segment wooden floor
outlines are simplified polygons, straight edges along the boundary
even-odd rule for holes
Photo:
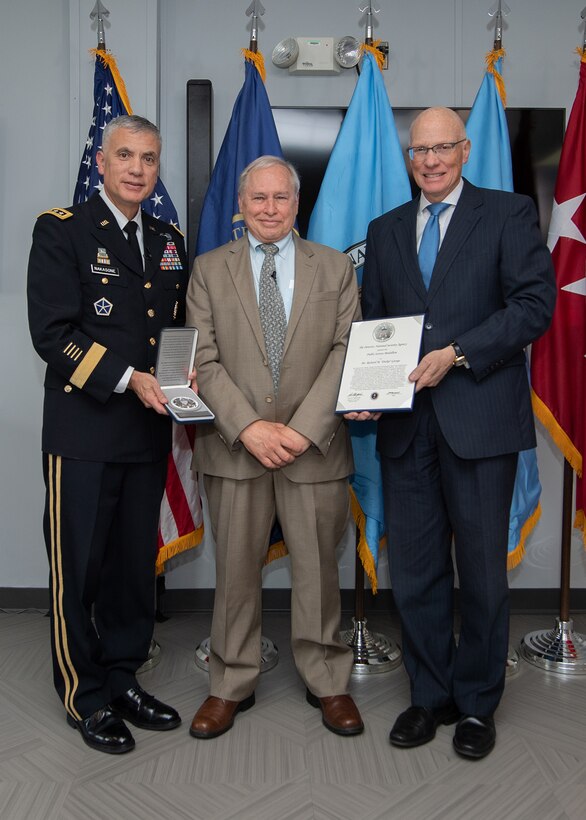
[[[0,613],[0,819],[5,820],[252,820],[546,820],[584,820],[586,816],[586,676],[564,676],[546,672],[522,662],[518,674],[509,678],[497,717],[497,749],[482,762],[462,761],[452,749],[453,727],[441,727],[434,741],[415,750],[398,750],[388,745],[388,732],[398,712],[408,705],[408,685],[403,667],[386,674],[353,677],[352,690],[367,725],[363,736],[352,738],[335,737],[321,725],[319,712],[305,703],[304,690],[294,668],[288,643],[289,615],[265,615],[264,633],[279,645],[279,666],[261,676],[255,708],[237,717],[233,730],[218,739],[198,742],[187,732],[193,713],[207,693],[207,673],[194,666],[194,648],[209,632],[209,614],[177,614],[155,630],[162,649],[161,664],[141,676],[143,686],[176,707],[184,719],[181,728],[165,734],[132,729],[138,745],[134,751],[118,758],[89,750],[66,723],[63,710],[52,687],[48,620],[41,613]],[[514,615],[510,639],[514,646],[527,631],[554,627],[552,615]],[[379,617],[368,626],[398,639],[396,623]],[[586,631],[586,615],[575,616],[576,631]]]

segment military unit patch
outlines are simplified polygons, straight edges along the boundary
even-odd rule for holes
[[[109,316],[111,312],[113,305],[110,301],[103,297],[95,302],[94,301],[94,306],[97,316]]]
[[[182,270],[182,264],[174,241],[168,240],[167,244],[161,260],[160,269],[163,270]]]

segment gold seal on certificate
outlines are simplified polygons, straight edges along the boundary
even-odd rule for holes
[[[415,384],[408,381],[408,375],[417,367],[421,345],[424,315],[417,315],[357,322],[352,324],[336,407],[336,413],[368,411],[372,412],[407,411],[412,410]]]
[[[169,403],[165,405],[167,412],[175,422],[183,424],[214,420],[215,416],[191,388],[188,377],[189,373],[193,370],[198,333],[196,328],[184,327],[186,328],[164,328],[161,333],[156,369],[156,377]]]

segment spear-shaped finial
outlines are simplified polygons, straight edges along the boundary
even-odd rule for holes
[[[90,14],[90,18],[93,20],[97,17],[97,32],[98,40],[97,49],[105,51],[106,49],[104,26],[104,18],[108,17],[110,12],[106,9],[101,0],[97,0],[94,7]]]
[[[363,7],[359,7],[359,11],[366,14],[365,41],[365,45],[372,45],[374,37],[373,36],[373,14],[378,14],[381,10],[373,7],[373,3],[369,3]]]
[[[260,0],[253,0],[245,12],[247,16],[251,16],[251,32],[249,50],[255,53],[258,51],[258,17],[264,15],[265,9]]]
[[[503,16],[507,16],[510,12],[510,8],[502,0],[498,0],[489,10],[488,13],[489,17],[495,17],[495,29],[494,44],[493,46],[494,50],[498,50],[502,48],[502,24]]]

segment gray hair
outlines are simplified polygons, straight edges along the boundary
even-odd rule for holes
[[[264,155],[251,162],[240,174],[238,186],[238,195],[242,196],[247,184],[249,176],[254,171],[275,166],[279,166],[285,169],[289,173],[294,190],[295,196],[298,196],[300,189],[300,180],[299,175],[295,167],[289,162],[280,157],[269,155]]]
[[[109,121],[104,129],[102,139],[102,151],[106,151],[109,142],[113,133],[122,128],[126,129],[134,133],[149,133],[157,139],[159,147],[159,154],[162,146],[162,140],[160,132],[156,125],[145,118],[137,115],[121,115]]]

